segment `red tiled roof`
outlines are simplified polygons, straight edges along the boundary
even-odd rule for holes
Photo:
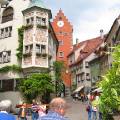
[[[69,56],[74,53],[74,51],[81,47],[85,42],[86,44],[86,41],[83,41],[77,44],[73,45],[73,47],[72,51],[69,51],[71,52],[67,55]]]
[[[79,43],[77,46],[78,47],[73,48],[73,49],[69,55],[70,56],[73,52],[74,54],[74,51],[78,49],[78,48],[84,44],[85,45],[83,49],[81,50],[79,55],[76,61],[72,64],[69,66],[72,66],[79,63],[80,62],[90,55],[91,53],[95,51],[97,47],[98,47],[102,44],[103,40],[103,39],[100,38],[102,37],[98,37],[96,38],[90,39]]]

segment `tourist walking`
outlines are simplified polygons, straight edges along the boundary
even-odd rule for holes
[[[67,105],[66,101],[62,98],[58,97],[59,98],[54,98],[50,103],[50,108],[47,114],[48,115],[46,115],[42,117],[40,117],[42,118],[38,120],[66,120],[68,119],[64,117],[65,114],[68,106]]]
[[[90,102],[86,108],[87,113],[88,111],[88,120],[92,120],[92,107]]]
[[[31,108],[32,114],[32,120],[37,120],[39,116],[38,113],[39,108],[37,102],[34,100],[33,99]]]
[[[20,120],[27,120],[27,116],[26,118],[27,112],[27,104],[25,103],[24,102],[20,108],[19,112],[18,113],[18,118],[20,118]]]

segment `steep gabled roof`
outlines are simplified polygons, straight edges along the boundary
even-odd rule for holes
[[[69,66],[71,66],[75,65],[79,63],[86,58],[92,53],[96,50],[96,48],[100,46],[102,44],[103,40],[103,39],[100,38],[102,37],[95,37],[97,38],[90,39],[79,43],[78,45],[74,46],[72,51],[70,52],[69,56],[72,54],[83,45],[85,45],[83,49],[81,50],[80,51],[79,55],[77,59],[74,63]]]
[[[73,45],[73,48],[68,55],[68,57],[74,53],[74,51],[76,51],[78,49],[88,41],[83,41],[77,44]]]

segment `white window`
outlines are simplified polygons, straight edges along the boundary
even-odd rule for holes
[[[26,20],[26,25],[30,25],[33,24],[34,20],[34,18],[32,17],[28,18]]]
[[[85,63],[85,67],[88,68],[89,68],[89,64],[87,60]]]
[[[42,54],[46,53],[46,45],[44,45],[36,44],[36,53],[42,53]]]
[[[40,44],[36,44],[36,53],[41,53],[40,50]]]
[[[2,39],[6,38],[11,37],[12,31],[12,26],[11,26],[4,28],[0,29],[0,39]]]
[[[4,51],[0,53],[0,65],[2,63],[6,63],[10,62],[11,56],[11,51]]]
[[[32,52],[33,45],[26,45],[25,48],[25,53],[29,53]]]
[[[63,45],[63,40],[59,40],[59,45]]]
[[[36,17],[36,24],[41,24],[39,25],[45,26],[46,24],[46,18]]]
[[[41,45],[41,53],[46,53],[46,46],[45,45]]]
[[[60,51],[62,52],[59,52],[59,57],[64,57],[64,52]]]

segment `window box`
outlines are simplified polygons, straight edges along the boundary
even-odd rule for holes
[[[43,54],[39,52],[36,52],[36,53],[37,56],[41,56]]]
[[[37,24],[37,28],[47,29],[47,26],[45,25]]]
[[[25,26],[24,27],[25,30],[33,28],[33,26],[34,25],[30,24]]]
[[[24,54],[23,52],[23,56],[26,57],[33,55],[32,54],[32,52],[27,52],[27,50]]]
[[[48,55],[48,59],[51,59],[52,57],[52,55]]]
[[[46,57],[47,55],[47,53],[42,53],[42,57]]]

